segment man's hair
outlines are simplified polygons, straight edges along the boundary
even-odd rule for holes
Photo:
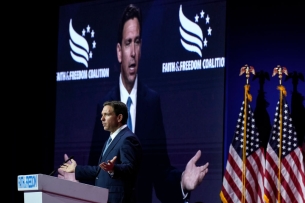
[[[108,101],[104,102],[103,107],[107,106],[111,106],[113,109],[116,116],[119,116],[117,115],[121,114],[123,115],[122,124],[123,125],[127,123],[128,116],[128,112],[126,104],[122,103],[124,102],[118,101]]]
[[[123,32],[124,26],[127,21],[131,19],[137,18],[139,22],[140,28],[140,38],[142,38],[142,14],[140,8],[139,8],[133,4],[129,4],[125,9],[122,16],[121,20],[119,24],[118,35],[118,39],[117,39],[119,44],[123,43],[122,42]]]

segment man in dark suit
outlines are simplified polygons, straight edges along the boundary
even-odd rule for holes
[[[100,116],[102,125],[105,131],[109,131],[110,135],[108,140],[105,144],[99,159],[99,166],[79,166],[72,158],[71,163],[63,164],[60,168],[59,172],[74,173],[75,179],[80,181],[88,179],[95,179],[95,185],[100,187],[107,188],[109,191],[108,202],[113,203],[135,203],[135,187],[136,179],[142,157],[142,147],[136,135],[130,131],[126,124],[128,116],[127,108],[125,104],[119,101],[110,101],[104,103]]]
[[[202,166],[196,166],[196,161],[201,157],[201,151],[198,151],[194,157],[189,161],[185,168],[184,172],[171,166],[167,151],[166,138],[159,94],[145,85],[138,77],[139,62],[141,54],[141,44],[142,18],[140,9],[133,5],[128,5],[123,14],[119,28],[117,47],[117,56],[118,60],[121,65],[121,73],[117,85],[98,103],[96,121],[93,134],[91,150],[89,158],[89,163],[96,163],[101,143],[105,142],[105,133],[100,122],[99,117],[104,102],[108,100],[119,100],[127,104],[130,97],[131,101],[130,110],[131,129],[139,138],[141,142],[143,150],[143,157],[136,188],[137,203],[148,203],[153,201],[152,192],[154,188],[157,198],[163,203],[176,203],[188,201],[190,191],[194,190],[201,182],[208,171],[208,163]]]

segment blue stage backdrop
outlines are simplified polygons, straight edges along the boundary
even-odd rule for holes
[[[222,184],[223,158],[223,145],[225,66],[225,41],[226,1],[213,1],[193,0],[191,1],[139,1],[135,4],[142,9],[143,16],[142,43],[142,53],[139,70],[139,78],[150,87],[160,93],[164,126],[165,126],[168,155],[173,166],[183,170],[188,160],[200,149],[203,154],[197,164],[210,163],[209,172],[200,186],[191,194],[191,202],[214,202],[219,200],[219,194]],[[116,54],[117,33],[119,20],[123,10],[129,2],[125,1],[118,2],[112,1],[94,1],[65,5],[60,7],[59,18],[58,45],[58,59],[56,77],[56,119],[54,161],[54,167],[57,168],[63,161],[64,154],[73,155],[78,164],[88,164],[92,140],[97,104],[118,81],[120,68]],[[150,141],[140,137],[141,142],[145,143]],[[152,201],[156,203],[160,201],[154,196]]]

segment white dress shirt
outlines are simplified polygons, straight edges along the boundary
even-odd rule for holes
[[[136,75],[135,83],[132,90],[130,94],[128,92],[124,86],[122,81],[122,77],[120,73],[119,85],[120,87],[120,94],[121,102],[125,103],[126,105],[128,97],[131,97],[132,103],[130,107],[130,112],[132,124],[132,130],[131,130],[134,134],[135,130],[135,128],[136,122],[135,124],[136,118],[136,114],[137,96],[137,84],[138,80]]]

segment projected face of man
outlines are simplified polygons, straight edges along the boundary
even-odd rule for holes
[[[137,18],[133,18],[125,22],[123,29],[122,38],[122,42],[117,44],[117,54],[118,60],[121,64],[121,70],[122,80],[125,87],[129,93],[130,93],[133,87],[136,77],[138,69],[139,61],[141,54],[141,43],[140,30],[140,26],[139,22]]]

